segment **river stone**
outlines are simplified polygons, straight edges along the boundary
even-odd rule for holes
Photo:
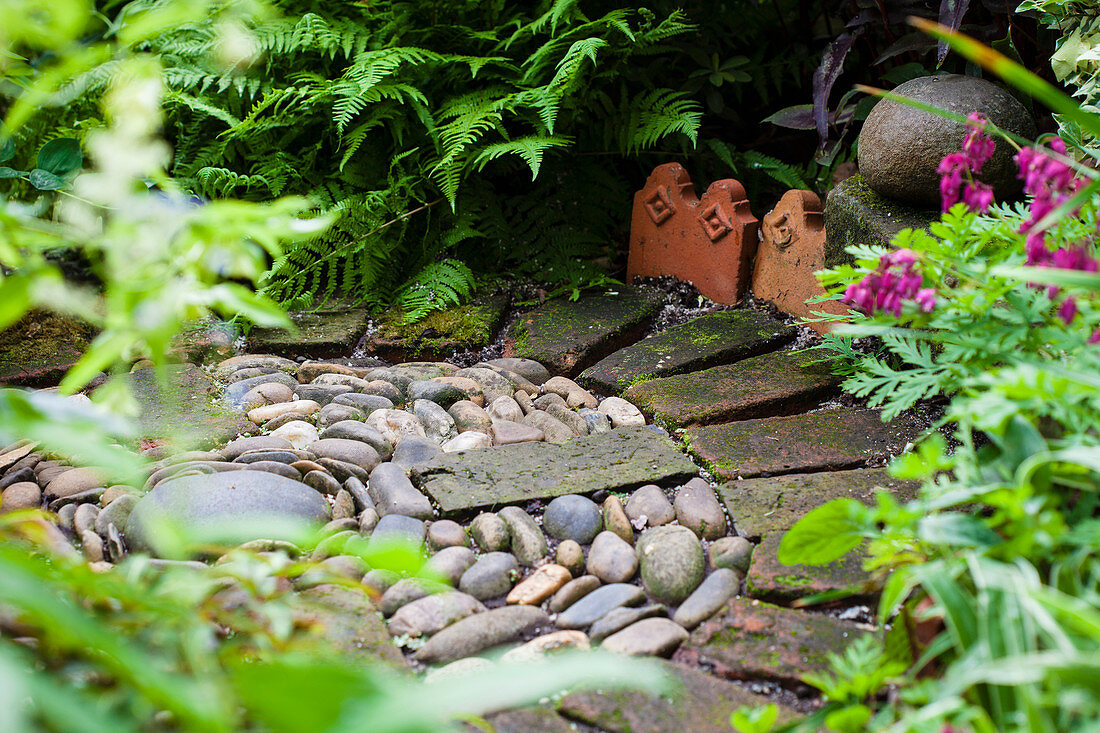
[[[439,585],[422,578],[403,578],[392,585],[382,596],[379,603],[379,608],[384,616],[389,617],[408,604],[430,596],[443,590]]]
[[[677,623],[665,618],[649,618],[638,622],[606,638],[600,648],[613,652],[630,655],[662,656],[669,657],[688,637],[687,631]]]
[[[546,436],[544,432],[538,428],[520,423],[503,420],[499,420],[493,423],[491,430],[494,445],[511,445],[519,443],[544,441]]]
[[[572,579],[571,571],[560,565],[550,563],[539,567],[536,571],[513,588],[506,597],[506,603],[510,604],[531,605],[539,605]]]
[[[438,404],[432,401],[423,399],[417,399],[412,404],[413,413],[421,423],[428,438],[439,444],[445,443],[458,435],[455,422],[446,410]]]
[[[516,559],[512,554],[501,552],[491,552],[482,556],[468,569],[463,573],[458,586],[461,591],[481,600],[487,600],[503,596],[510,591],[519,567]]]
[[[125,494],[106,505],[96,518],[95,531],[100,534],[105,535],[109,524],[113,524],[117,527],[124,527],[126,520],[138,501],[138,497],[132,494]]]
[[[321,407],[318,403],[310,400],[294,400],[294,401],[263,406],[252,409],[247,412],[247,418],[257,425],[261,425],[282,415],[293,412],[311,415],[320,411]]]
[[[351,392],[352,393],[341,394],[335,397],[331,402],[354,408],[366,415],[370,414],[377,410],[384,409],[394,409],[396,405],[394,401],[384,396]]]
[[[491,403],[501,396],[511,396],[514,392],[514,388],[511,382],[505,377],[489,369],[473,367],[458,370],[454,376],[472,379],[481,387],[486,402]]]
[[[294,389],[298,399],[310,400],[314,401],[323,406],[333,403],[336,397],[351,392],[351,388],[347,386],[337,385],[301,384]]]
[[[361,385],[358,391],[359,394],[385,398],[397,405],[403,405],[406,401],[405,390],[412,380],[387,373],[390,378],[368,378],[365,384]]]
[[[723,607],[729,599],[736,595],[740,587],[740,576],[735,571],[725,568],[720,568],[709,575],[699,587],[682,603],[673,616],[674,621],[690,631]]]
[[[18,510],[36,508],[40,507],[42,493],[40,488],[36,483],[24,481],[13,484],[4,489],[0,501],[0,514]]]
[[[640,410],[628,401],[618,397],[607,397],[599,406],[598,411],[608,416],[613,427],[619,427],[633,425],[645,425],[646,421]]]
[[[106,486],[103,473],[97,469],[89,468],[74,468],[60,474],[45,486],[44,495],[48,501],[67,497],[93,489]]]
[[[422,636],[429,636],[466,617],[486,610],[482,603],[470,595],[456,591],[450,591],[427,596],[408,603],[395,612],[388,622],[389,632],[395,636],[407,635],[411,637]]]
[[[492,439],[485,433],[471,430],[460,434],[452,439],[446,441],[441,447],[445,453],[456,453],[461,451],[478,450],[488,448],[492,446]]]
[[[690,529],[699,537],[709,540],[715,540],[726,535],[727,529],[726,517],[712,488],[703,479],[695,478],[677,491],[674,501],[674,507],[678,523]]]
[[[323,438],[312,443],[306,448],[320,458],[326,457],[346,462],[360,467],[367,471],[373,470],[380,462],[380,457],[375,449],[368,444],[357,440],[334,438]]]
[[[539,608],[531,606],[506,606],[465,618],[439,632],[414,654],[412,658],[424,663],[442,663],[478,654],[482,651],[516,639],[528,631],[550,623],[547,614]]]
[[[415,465],[424,463],[443,453],[442,449],[436,442],[424,436],[414,435],[406,435],[401,438],[393,451],[392,462],[400,466],[403,470],[408,471]]]
[[[633,577],[638,567],[637,556],[633,547],[617,535],[609,531],[604,531],[597,535],[589,551],[586,566],[588,573],[597,577],[605,583],[620,583],[628,581]]]
[[[527,392],[528,394],[537,393],[539,390],[538,386],[520,374],[516,372],[485,362],[479,362],[473,367],[488,369],[507,379],[515,390],[522,390]]]
[[[264,382],[252,388],[242,397],[241,406],[245,410],[264,405],[290,401],[294,399],[294,390],[289,386],[275,382]]]
[[[368,381],[353,375],[333,373],[323,373],[316,378],[310,383],[320,385],[340,385],[350,387],[353,391],[360,392],[364,389]]]
[[[469,401],[479,407],[484,407],[485,403],[485,398],[484,393],[481,387],[478,383],[471,379],[463,377],[438,377],[431,380],[440,383],[449,385],[458,388],[463,392],[465,396],[464,400]]]
[[[434,514],[429,500],[414,487],[402,469],[394,463],[381,463],[371,471],[369,481],[369,493],[376,506],[378,513],[383,517],[390,514],[397,514],[420,519],[430,519]]]
[[[640,607],[621,607],[613,610],[593,624],[589,631],[589,636],[593,642],[597,643],[611,635],[643,619],[658,616],[667,616],[668,608],[661,604],[653,604]]]
[[[549,380],[551,375],[547,368],[537,361],[524,358],[499,358],[486,361],[486,365],[498,367],[518,374],[537,386],[542,384]]]
[[[223,399],[229,406],[239,409],[245,405],[245,396],[254,388],[264,384],[278,383],[284,385],[292,390],[297,390],[298,382],[292,377],[284,373],[274,373],[245,378],[228,385],[225,389]]]
[[[415,415],[399,410],[380,409],[370,414],[365,421],[368,426],[378,431],[391,444],[396,445],[404,435],[418,435],[422,437],[427,437],[424,428]]]
[[[627,515],[621,499],[615,495],[609,495],[602,505],[603,524],[608,531],[612,532],[631,545],[635,542],[633,528]]]
[[[549,610],[553,613],[560,613],[582,598],[601,586],[601,582],[594,576],[586,575],[577,578],[565,584],[553,597],[548,605]]]
[[[382,460],[389,460],[394,450],[393,446],[377,430],[357,421],[342,421],[329,426],[319,434],[319,439],[336,439],[355,440],[365,443],[373,448]]]
[[[469,539],[464,528],[459,524],[451,520],[440,520],[432,522],[429,526],[427,537],[430,549],[437,550],[454,546],[465,546],[469,545]]]
[[[340,482],[335,479],[326,471],[315,470],[306,473],[302,480],[304,483],[323,495],[335,496],[342,490]]]
[[[543,517],[543,529],[548,536],[560,540],[571,539],[582,545],[591,543],[602,528],[602,517],[599,507],[588,498],[577,495],[565,495],[554,499],[547,505]]]
[[[273,430],[269,437],[273,437],[283,439],[291,443],[292,447],[296,449],[302,449],[319,439],[319,433],[316,427],[305,421],[296,419],[283,424]]]
[[[568,569],[573,576],[579,575],[584,569],[585,560],[582,547],[576,541],[567,539],[560,542],[555,552],[555,559],[557,563]]]
[[[494,400],[486,409],[486,413],[492,421],[500,421],[521,422],[524,416],[524,413],[514,398],[510,396],[502,396]]]
[[[647,592],[658,600],[672,604],[679,603],[689,596],[701,583],[705,568],[704,554],[699,541],[691,530],[680,526],[670,525],[649,529],[639,537],[637,545],[642,582]]]
[[[83,503],[78,506],[73,518],[73,528],[77,535],[81,535],[87,531],[93,531],[95,522],[99,512],[99,508],[93,504],[87,503]]]
[[[488,433],[493,423],[491,417],[485,410],[470,400],[460,400],[451,405],[448,411],[459,433],[473,430]],[[498,399],[512,399],[503,397]],[[519,411],[518,404],[515,411]]]
[[[285,523],[289,521],[298,525],[322,524],[330,518],[330,506],[319,493],[302,483],[264,472],[243,470],[221,473],[193,475],[163,481],[135,504],[125,524],[127,543],[136,549],[156,553],[161,540],[159,522],[171,522],[174,529],[193,535],[196,540],[225,542],[234,544],[255,539],[294,539]],[[264,526],[265,521],[272,521],[271,526]]]
[[[566,443],[577,435],[570,427],[556,418],[541,410],[536,410],[525,416],[521,424],[542,431],[546,442],[556,444]]]
[[[330,403],[323,406],[317,414],[317,423],[319,428],[323,429],[338,422],[352,420],[360,421],[366,418],[366,414],[355,408],[342,404]]]
[[[510,650],[501,656],[500,660],[501,664],[515,664],[537,662],[551,654],[571,649],[582,651],[588,651],[591,647],[589,636],[578,630],[561,630],[539,636],[523,645]],[[540,726],[535,728],[526,727],[519,729],[526,732],[531,730],[546,731],[545,727]],[[507,733],[498,727],[494,725],[494,733]],[[565,731],[570,729],[565,725]]]
[[[487,552],[495,552],[505,550],[509,547],[511,538],[508,526],[499,516],[493,513],[485,512],[476,516],[469,526],[469,533],[480,548]]]
[[[645,601],[645,592],[634,585],[621,583],[603,586],[592,591],[573,603],[555,619],[555,623],[559,628],[580,629],[589,626],[613,610],[623,606],[636,606]]]
[[[437,574],[446,580],[452,587],[457,587],[463,574],[476,562],[476,558],[472,550],[467,547],[451,546],[440,550],[427,561],[426,568],[430,571]]]
[[[319,643],[325,650],[326,657],[338,655],[350,657],[353,666],[367,665],[377,669],[379,661],[395,671],[407,669],[407,664],[398,649],[392,642],[376,609],[364,589],[349,586],[322,585],[300,593],[298,597],[305,607],[294,610],[294,620],[297,627],[315,629],[320,633]]]
[[[743,537],[723,537],[710,543],[708,550],[708,555],[711,567],[715,569],[722,568],[727,568],[739,573],[741,578],[747,575],[750,565],[753,552],[753,544]]]
[[[445,410],[456,402],[466,399],[467,395],[464,391],[454,385],[431,381],[424,381],[418,380],[410,383],[407,389],[407,402],[414,403],[419,400],[430,401]]]
[[[426,535],[426,525],[422,520],[399,514],[389,514],[380,518],[371,535],[371,543],[383,543],[400,542],[420,546],[424,542]]]
[[[362,577],[361,584],[371,591],[373,596],[379,598],[391,587],[401,579],[400,575],[394,571],[380,568],[376,568],[371,570]]]
[[[545,394],[555,394],[563,398],[567,406],[571,408],[583,407],[593,409],[598,407],[599,403],[595,396],[590,393],[576,382],[566,377],[560,376],[554,376],[540,387]]]
[[[662,489],[655,485],[648,485],[642,487],[631,494],[625,503],[625,512],[630,519],[638,524],[640,528],[647,525],[653,527],[667,524],[676,518],[675,510]],[[644,516],[646,524],[641,524]]]
[[[576,412],[565,406],[555,404],[551,404],[544,409],[547,414],[561,422],[569,428],[574,435],[587,435],[589,431],[587,422]]]
[[[541,529],[532,517],[518,507],[511,506],[501,509],[498,515],[508,527],[511,540],[511,549],[516,558],[521,564],[531,566],[548,554],[548,548],[546,538]]]
[[[288,466],[302,459],[295,451],[265,450],[258,450],[256,451],[248,451],[235,458],[233,462],[239,463],[252,464],[265,461],[272,461],[282,463]]]
[[[860,173],[871,188],[885,196],[920,205],[939,206],[940,200],[938,165],[946,155],[960,150],[966,130],[961,124],[890,99],[882,99],[875,105],[864,123],[859,137],[858,162]],[[1034,121],[1025,107],[1008,92],[988,81],[971,76],[955,75],[937,75],[917,78],[897,86],[892,92],[965,116],[976,111],[1002,129],[1032,140],[1036,133]],[[996,136],[995,154],[983,167],[980,179],[992,185],[998,200],[1006,200],[1020,191],[1012,146]]]
[[[585,422],[588,428],[589,434],[603,434],[611,431],[612,427],[610,418],[604,413],[588,408],[582,408],[576,412]]]

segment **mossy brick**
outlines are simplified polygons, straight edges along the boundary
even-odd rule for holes
[[[43,311],[32,311],[0,333],[0,384],[20,385],[34,387],[47,387],[59,384],[64,375],[82,356],[97,333],[91,324],[79,319]]]
[[[926,229],[933,222],[939,220],[941,212],[917,208],[884,197],[869,188],[861,176],[857,174],[843,181],[829,192],[824,209],[824,219],[826,238],[824,267],[833,267],[853,260],[844,250],[852,245],[874,245],[887,246],[895,235],[905,228]]]
[[[682,436],[689,449],[713,474],[724,480],[783,474],[827,471],[865,467],[899,453],[921,431],[918,423],[907,415],[884,425],[878,411],[866,409],[833,409],[806,414],[748,420],[724,424],[687,428]]]
[[[871,507],[875,502],[874,495],[879,488],[896,496],[899,501],[909,501],[915,497],[919,483],[892,478],[885,469],[872,468],[809,474],[797,474],[730,481],[717,487],[717,496],[725,504],[738,535],[757,538],[769,533],[786,531],[808,512],[837,498],[851,498]]]
[[[458,351],[481,349],[494,341],[504,322],[511,300],[511,293],[475,296],[474,301],[465,305],[431,313],[415,323],[406,323],[404,312],[393,308],[379,317],[377,329],[366,339],[365,352],[394,363],[413,361],[444,361]]]
[[[664,695],[653,695],[631,690],[610,690],[577,692],[566,695],[559,703],[559,713],[570,719],[613,733],[666,733],[670,731],[682,731],[686,733],[728,733],[732,731],[729,720],[732,711],[740,706],[759,707],[769,704],[770,700],[733,683],[715,677],[682,664],[662,660],[656,662],[676,687]],[[779,723],[788,723],[798,715],[787,706],[779,705]]]
[[[806,673],[821,673],[829,670],[827,654],[841,653],[858,638],[875,632],[871,627],[819,614],[782,608],[761,601],[740,597],[730,600],[724,608],[697,628],[677,653],[709,666],[719,675],[731,679],[765,679],[787,684],[799,683]]]
[[[527,358],[541,362],[553,373],[571,377],[615,351],[640,339],[649,325],[654,321],[664,304],[665,296],[657,289],[646,287],[622,286],[613,291],[583,295],[576,301],[560,298],[548,301],[541,306],[520,316],[505,343],[504,356]]]
[[[267,353],[285,356],[306,356],[312,358],[349,356],[368,329],[370,322],[370,312],[363,308],[348,307],[344,308],[330,308],[323,310],[293,312],[289,314],[297,330],[270,328],[253,328],[248,337],[249,350],[255,353]]]
[[[577,379],[582,385],[606,394],[619,394],[632,385],[659,377],[666,377],[731,362],[773,350],[794,338],[798,331],[792,326],[785,325],[762,312],[748,309],[739,309],[711,313],[663,331],[617,351],[585,370]]]
[[[630,387],[623,396],[668,429],[695,425],[703,425],[753,418],[788,414],[817,406],[821,400],[835,392],[841,378],[832,374],[831,364],[805,352],[781,351],[752,357],[744,360],[699,371],[645,382]]]
[[[615,429],[603,434],[578,437],[559,445],[540,442],[530,442],[496,447],[492,449],[443,454],[413,468],[411,474],[418,487],[436,502],[445,516],[460,515],[477,509],[551,498],[567,494],[590,494],[598,490],[627,491],[651,483],[669,485],[686,481],[698,473],[698,468],[680,452],[672,441],[649,427],[633,426]]]
[[[766,601],[780,603],[789,603],[800,598],[832,591],[849,591],[848,600],[868,600],[876,596],[881,589],[881,583],[863,568],[865,554],[858,550],[848,553],[836,561],[818,566],[784,564],[778,560],[777,554],[784,532],[778,531],[767,533],[753,551],[751,564],[746,579],[747,595]]]

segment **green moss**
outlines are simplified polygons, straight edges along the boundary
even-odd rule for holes
[[[94,336],[94,329],[91,325],[79,320],[42,311],[32,311],[19,321],[0,333],[0,364],[27,365],[42,362],[52,362],[60,352],[79,352],[85,350]]]

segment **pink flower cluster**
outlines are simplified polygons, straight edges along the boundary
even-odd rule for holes
[[[980,174],[982,167],[993,155],[995,148],[995,142],[992,137],[986,134],[983,127],[987,120],[975,111],[968,116],[967,129],[961,151],[947,155],[942,160],[937,170],[941,177],[940,185],[942,209],[945,212],[961,199],[972,211],[983,212],[987,211],[994,200],[992,187],[974,179],[972,174]]]
[[[936,304],[935,291],[931,288],[921,288],[924,276],[916,266],[918,257],[916,253],[906,248],[883,254],[874,273],[869,273],[860,282],[850,285],[841,300],[868,314],[881,310],[893,313],[896,318],[901,315],[903,300],[913,300],[923,312],[931,312]]]

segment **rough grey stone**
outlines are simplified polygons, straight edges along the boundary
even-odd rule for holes
[[[548,549],[546,538],[541,529],[531,516],[518,507],[506,507],[497,513],[508,527],[511,540],[511,549],[516,558],[521,564],[531,566],[547,555]]]
[[[458,586],[461,591],[481,600],[488,600],[504,596],[512,587],[518,572],[518,564],[516,558],[510,554],[501,552],[490,552],[481,557],[463,573]]]
[[[393,463],[381,463],[371,471],[369,481],[369,494],[374,501],[379,514],[384,517],[389,514],[399,514],[420,519],[428,519],[434,515],[429,499],[417,490],[401,468]]]
[[[578,629],[589,626],[617,607],[638,605],[645,600],[645,592],[633,584],[619,584],[601,586],[579,599],[558,615],[555,623],[559,628]]]
[[[705,568],[704,554],[700,542],[689,529],[673,525],[650,528],[639,537],[637,544],[642,582],[647,592],[655,598],[668,603],[676,604],[688,597],[702,581]]]
[[[634,548],[617,535],[609,531],[605,531],[596,536],[589,551],[586,566],[587,571],[606,583],[620,583],[628,581],[633,577],[638,567],[638,560]]]
[[[732,569],[720,568],[709,575],[695,591],[685,599],[673,616],[674,621],[690,631],[722,608],[729,599],[738,593],[740,586],[740,578]]]
[[[442,454],[443,452],[438,443],[424,436],[414,435],[406,435],[399,440],[397,446],[394,450],[392,461],[406,471],[411,470],[413,466],[427,462],[433,458]]]
[[[547,613],[536,607],[528,606],[509,606],[472,615],[440,631],[413,655],[415,660],[426,663],[441,663],[475,655],[482,651],[516,639],[526,632],[549,623]]]
[[[591,543],[602,528],[602,517],[599,507],[588,498],[577,495],[565,495],[553,499],[547,506],[543,515],[543,529],[549,537],[560,540],[571,539],[582,545]]]

